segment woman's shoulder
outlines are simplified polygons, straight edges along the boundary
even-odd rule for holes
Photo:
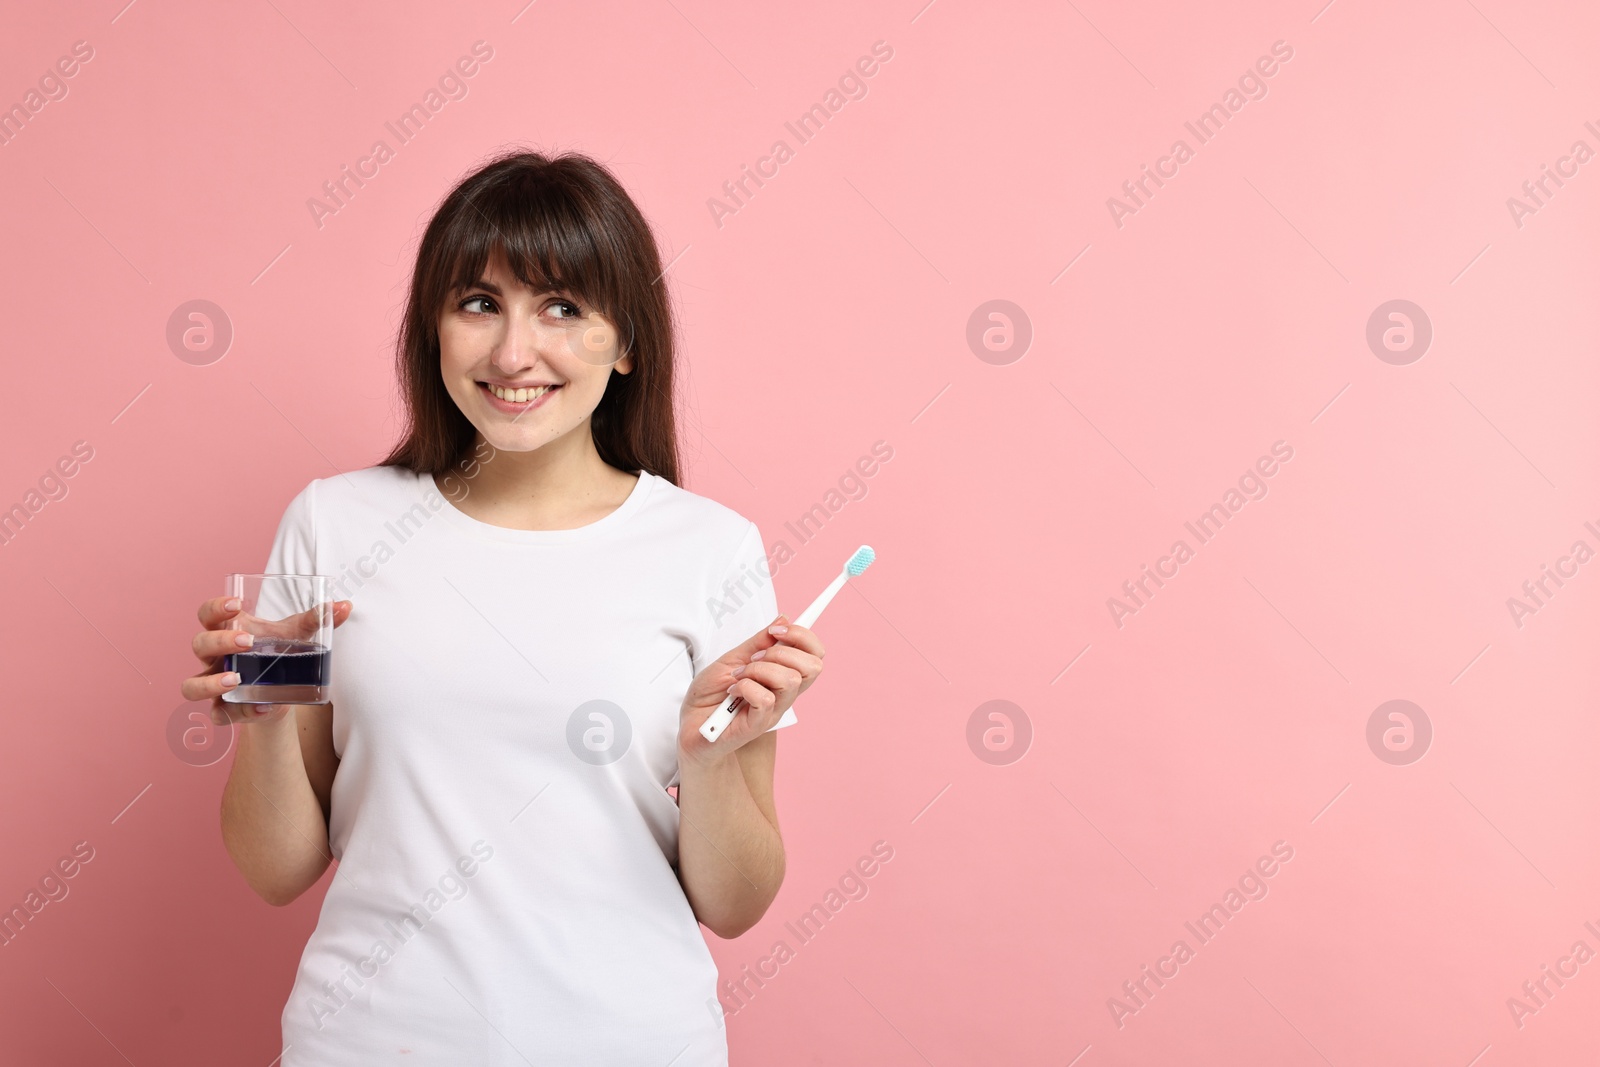
[[[333,517],[376,507],[386,512],[401,510],[419,502],[424,476],[405,467],[391,466],[373,466],[313,479],[296,493],[289,506],[291,510],[305,510],[309,517]]]
[[[722,547],[731,552],[757,525],[749,518],[731,506],[673,483],[664,478],[653,476],[655,484],[651,486],[650,509],[657,513],[657,522],[684,535],[689,539],[714,551]]]

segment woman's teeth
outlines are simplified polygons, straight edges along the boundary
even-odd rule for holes
[[[494,385],[488,385],[489,390],[498,398],[515,403],[522,403],[538,399],[555,386],[545,386],[532,389],[508,389]]]

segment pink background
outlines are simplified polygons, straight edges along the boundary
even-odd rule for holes
[[[1591,961],[1521,1026],[1506,1002],[1582,940],[1600,953],[1600,777],[1595,776],[1599,562],[1589,562],[1518,628],[1506,602],[1579,540],[1598,550],[1596,304],[1600,161],[1591,161],[1518,227],[1506,201],[1600,124],[1599,11],[1579,2],[1114,4],[825,3],[775,9],[728,3],[385,5],[134,3],[13,6],[0,45],[0,104],[17,100],[80,39],[95,54],[1,151],[10,343],[0,407],[0,509],[19,502],[78,440],[94,455],[0,552],[8,726],[0,786],[0,902],[9,909],[79,840],[96,854],[0,957],[0,1057],[9,1063],[266,1064],[278,1053],[278,1016],[323,888],[278,911],[253,896],[222,849],[216,813],[228,762],[188,766],[167,745],[199,603],[229,570],[258,567],[287,500],[310,479],[374,464],[398,432],[390,347],[419,230],[448,185],[501,144],[583,150],[612,165],[657,228],[682,316],[687,487],[739,509],[798,552],[777,576],[780,604],[795,612],[861,542],[881,559],[819,622],[830,668],[780,747],[778,789],[789,876],[764,922],[712,951],[730,979],[786,941],[795,954],[726,1020],[735,1064],[1568,1064],[1596,1057],[1600,962]],[[1280,439],[1294,457],[1120,629],[1106,606],[1247,470]],[[356,160],[479,39],[494,56],[340,211],[316,224],[305,202]],[[235,330],[224,358],[203,367],[178,360],[164,338],[169,315],[194,298],[216,302]],[[1432,347],[1407,366],[1379,360],[1364,338],[1373,309],[1396,298],[1419,304],[1433,324]],[[1368,717],[1393,698],[1423,708],[1434,734],[1421,760],[1392,765],[1367,745]],[[995,298],[1021,306],[1034,334],[1020,360],[982,361],[965,341],[969,316]],[[894,455],[805,548],[783,531],[881,439]],[[986,763],[967,742],[969,718],[991,699],[1017,704],[1033,730],[1021,760]],[[1208,145],[1183,129],[1281,39],[1294,53]],[[880,39],[894,54],[809,144],[784,130]],[[894,857],[804,946],[785,930],[880,840]],[[1294,853],[1208,945],[1185,930],[1280,840]],[[1196,155],[1119,229],[1105,202],[1182,137]],[[706,202],[782,137],[795,156],[719,228]],[[1183,938],[1195,956],[1120,1025],[1108,1001]]]

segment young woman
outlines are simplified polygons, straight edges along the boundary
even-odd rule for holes
[[[285,1067],[555,1063],[695,1067],[728,1062],[713,962],[696,923],[735,938],[760,919],[782,883],[785,856],[772,796],[777,727],[793,721],[792,702],[819,677],[824,649],[813,633],[779,616],[758,527],[729,508],[679,487],[673,399],[675,345],[659,253],[646,221],[611,174],[586,156],[505,155],[462,180],[440,206],[421,240],[397,350],[410,425],[382,465],[313,481],[288,504],[265,570],[330,575],[339,591],[331,705],[250,707],[221,701],[238,676],[220,671],[220,656],[249,645],[234,601],[206,600],[193,649],[207,668],[182,684],[186,699],[213,698],[213,715],[243,724],[221,809],[224,842],[246,880],[269,904],[289,904],[339,861],[282,1017]],[[714,745],[697,730],[731,691],[748,703]]]

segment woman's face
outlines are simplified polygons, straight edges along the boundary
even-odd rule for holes
[[[453,295],[438,318],[442,378],[454,402],[487,442],[499,451],[530,451],[577,429],[584,433],[612,372],[629,373],[633,366],[632,354],[619,356],[617,329],[608,320],[576,298],[560,293],[537,293],[517,280],[499,252],[491,256],[477,285]]]

